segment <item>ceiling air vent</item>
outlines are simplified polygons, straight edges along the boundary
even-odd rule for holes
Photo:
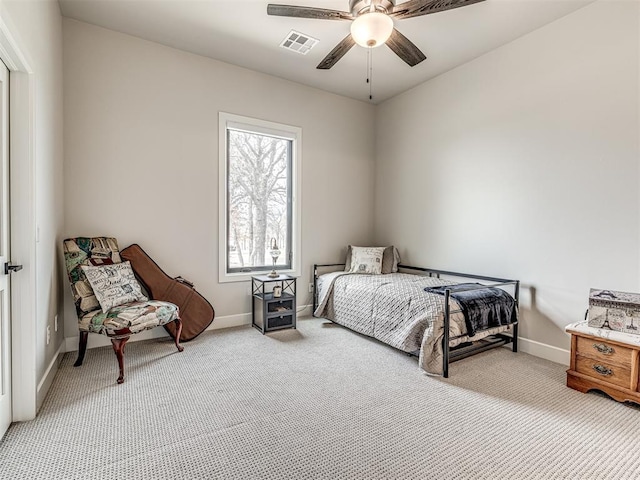
[[[319,42],[317,39],[313,38],[308,35],[292,30],[285,38],[280,45],[283,48],[305,55]]]

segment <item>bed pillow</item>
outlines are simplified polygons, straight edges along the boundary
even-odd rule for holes
[[[104,313],[106,313],[112,308],[127,303],[135,301],[147,301],[148,299],[142,292],[139,284],[135,277],[129,261],[125,262],[99,266],[82,266],[82,269],[86,276]]]
[[[382,269],[382,274],[394,273],[398,272],[398,265],[400,262],[400,258],[398,250],[395,246],[390,246],[385,248],[383,256]]]
[[[398,265],[400,262],[400,258],[398,250],[395,246],[390,246],[385,248],[384,248],[381,272],[383,274],[396,273],[398,270]],[[353,246],[349,245],[347,251],[346,259],[345,264],[345,272],[349,272],[351,269],[352,247]]]
[[[382,265],[383,255],[385,247],[363,247],[351,246],[351,259],[349,273],[376,274],[381,274],[382,270]]]

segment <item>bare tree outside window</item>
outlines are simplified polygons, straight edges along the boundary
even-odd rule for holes
[[[227,187],[228,221],[227,236],[228,254],[227,263],[229,272],[270,269],[272,265],[272,259],[269,253],[274,239],[282,253],[275,264],[278,268],[291,268],[291,196],[292,140],[243,130],[228,128],[227,155]]]

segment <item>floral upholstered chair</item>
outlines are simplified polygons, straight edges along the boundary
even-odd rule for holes
[[[142,292],[128,262],[121,262],[118,246],[115,238],[99,237],[95,238],[79,237],[65,240],[64,245],[65,262],[78,317],[80,336],[78,357],[74,366],[82,365],[86,350],[89,333],[103,334],[110,338],[119,363],[119,376],[117,380],[119,384],[124,382],[124,347],[130,335],[175,321],[176,328],[175,344],[179,352],[184,351],[179,341],[182,324],[177,306],[171,303],[147,299]]]

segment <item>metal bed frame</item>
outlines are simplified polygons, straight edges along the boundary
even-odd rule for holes
[[[506,335],[502,333],[491,335],[475,342],[464,343],[455,347],[450,348],[450,341],[466,336],[466,335],[450,337],[450,318],[451,314],[460,312],[462,310],[452,310],[449,303],[451,290],[447,288],[444,295],[444,329],[442,342],[443,350],[443,378],[449,378],[449,364],[475,354],[511,343],[513,353],[517,352],[518,346],[518,321],[512,323],[512,335]],[[415,274],[438,278],[442,275],[452,277],[473,279],[493,283],[480,285],[459,290],[456,292],[475,290],[490,287],[504,287],[510,285],[514,285],[514,297],[516,304],[516,308],[519,308],[519,293],[520,281],[507,279],[433,269],[399,264],[398,271],[404,270],[416,272]],[[318,268],[344,267],[345,263],[340,264],[313,264],[313,309],[314,315],[318,305]],[[418,352],[404,352],[417,357]]]

